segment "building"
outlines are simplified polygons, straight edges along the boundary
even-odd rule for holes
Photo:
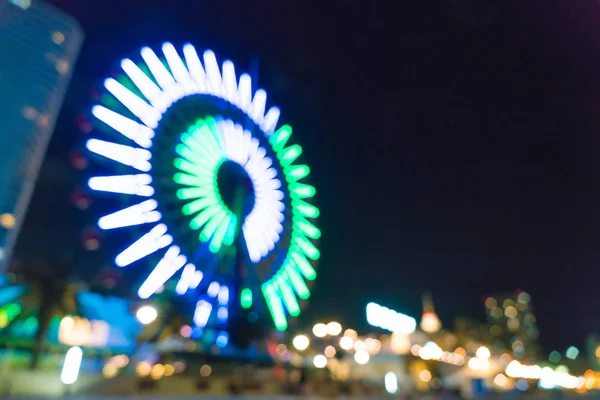
[[[32,194],[38,173],[62,103],[83,39],[83,32],[76,20],[48,4],[38,0],[0,0],[0,233],[0,258],[4,266],[9,260]]]
[[[504,350],[511,353],[514,357],[525,360],[536,360],[539,352],[538,338],[539,334],[536,324],[536,319],[529,294],[523,291],[519,291],[515,293],[507,293],[486,297],[485,304],[487,319],[490,325],[490,333],[493,338],[494,347],[498,350]]]

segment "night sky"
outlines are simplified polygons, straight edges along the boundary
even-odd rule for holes
[[[86,174],[69,169],[67,151],[81,146],[85,137],[75,129],[74,118],[92,104],[89,90],[143,45],[156,46],[168,39],[178,46],[187,41],[215,51],[219,59],[231,58],[239,71],[247,70],[253,59],[260,62],[260,83],[283,112],[281,122],[289,123],[305,149],[322,213],[322,258],[315,292],[303,317],[309,323],[320,317],[340,317],[343,323],[363,324],[365,302],[374,300],[417,317],[421,314],[420,294],[430,290],[441,319],[448,327],[457,314],[484,319],[483,295],[521,288],[531,293],[545,350],[581,343],[590,332],[600,332],[600,163],[600,10],[599,2],[529,1],[326,1],[52,0],[53,4],[80,20],[87,36],[39,181],[23,231],[18,254],[78,253],[81,247],[78,238],[85,223],[92,224],[102,206],[96,202],[86,213],[75,209],[69,202],[69,191],[85,181]],[[108,241],[98,252],[82,256],[90,266],[110,262],[117,249]]]

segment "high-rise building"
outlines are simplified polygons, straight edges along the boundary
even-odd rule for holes
[[[50,5],[38,0],[0,0],[0,258],[5,266],[11,254],[22,222],[24,218],[40,167],[60,109],[83,38],[83,32],[76,20]]]
[[[535,360],[539,350],[538,341],[539,333],[536,324],[536,319],[529,294],[523,291],[513,293],[508,293],[491,296],[486,298],[485,303],[487,318],[490,325],[490,333],[494,339],[495,346],[498,350],[502,349],[511,352],[516,358]]]

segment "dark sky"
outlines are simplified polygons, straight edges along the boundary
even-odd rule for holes
[[[600,7],[596,1],[493,1],[326,1],[52,0],[54,4],[80,20],[87,37],[25,225],[20,248],[52,252],[67,245],[75,253],[82,224],[93,217],[70,206],[68,192],[86,176],[68,169],[66,151],[83,143],[72,121],[90,102],[89,91],[126,56],[145,44],[156,46],[166,39],[178,45],[188,40],[201,48],[212,48],[220,59],[228,57],[243,71],[255,56],[260,60],[260,80],[305,148],[322,212],[322,257],[316,290],[304,318],[340,316],[343,322],[362,323],[365,303],[373,299],[415,316],[420,314],[420,295],[431,290],[439,314],[447,326],[456,314],[483,318],[482,295],[521,288],[531,293],[546,350],[582,342],[588,333],[600,331],[600,101]],[[95,260],[112,257],[114,249],[107,245],[94,255]]]

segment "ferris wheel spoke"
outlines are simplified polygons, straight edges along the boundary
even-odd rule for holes
[[[171,105],[171,102],[165,102],[161,94],[161,89],[132,61],[128,59],[121,60],[121,66],[124,71],[143,95],[150,103],[155,108],[162,113]]]
[[[291,239],[307,257],[313,260],[318,260],[320,257],[320,253],[318,249],[307,239],[301,235],[297,235]]]
[[[249,110],[251,103],[252,90],[251,88],[252,84],[250,75],[244,73],[240,77],[239,81],[237,94],[236,99],[236,104],[242,111],[246,112]]]
[[[197,327],[202,328],[206,326],[208,322],[210,315],[212,311],[212,304],[205,300],[201,300],[197,302],[194,314],[194,323]]]
[[[196,213],[210,206],[214,205],[219,204],[219,200],[216,197],[212,196],[210,197],[204,197],[186,204],[182,207],[182,211],[184,215],[191,215]]]
[[[209,196],[214,196],[215,192],[213,187],[193,187],[191,188],[186,188],[177,190],[176,195],[178,199],[183,200],[194,199]]]
[[[284,149],[278,152],[277,155],[283,167],[285,168],[292,164],[302,153],[302,149],[300,145],[295,144]]]
[[[214,173],[212,171],[202,165],[190,162],[186,160],[181,158],[174,159],[173,165],[178,169],[183,172],[187,173],[194,176],[200,176]]]
[[[292,132],[292,128],[288,125],[284,125],[275,132],[269,139],[270,144],[275,152],[278,153],[283,149],[288,140],[291,136]]]
[[[184,268],[179,280],[176,286],[175,290],[177,294],[181,295],[185,294],[190,287],[190,283],[194,277],[196,270],[194,264],[187,264]]]
[[[291,256],[290,265],[298,270],[308,280],[314,280],[316,277],[316,272],[308,260],[304,256],[304,255],[297,251],[291,250]]]
[[[262,89],[258,89],[255,93],[249,112],[250,117],[252,118],[257,125],[261,124],[264,118],[265,109],[267,96],[266,92]]]
[[[246,246],[250,260],[254,263],[260,262],[261,256],[260,251],[257,243],[258,239],[254,231],[249,228],[247,224],[242,225],[242,229]]]
[[[318,208],[311,204],[299,199],[293,199],[292,202],[292,206],[303,216],[307,218],[316,218],[321,214]]]
[[[156,222],[161,219],[161,213],[156,210],[158,203],[152,199],[126,208],[111,214],[101,217],[98,221],[98,226],[102,229],[106,230],[148,223]]]
[[[90,151],[125,165],[130,166],[143,172],[147,172],[151,170],[151,165],[149,161],[151,158],[151,154],[148,150],[136,148],[96,139],[90,139],[86,142],[86,146]]]
[[[298,316],[300,313],[300,307],[297,300],[293,290],[285,279],[280,275],[275,282],[276,288],[279,294],[282,299],[289,314],[294,317]]]
[[[139,289],[138,292],[138,296],[143,299],[147,299],[153,294],[187,262],[186,257],[180,254],[180,248],[176,246],[171,246],[164,256],[159,262]]]
[[[112,78],[107,78],[104,83],[106,89],[147,126],[152,129],[156,128],[162,116],[160,112],[133,93],[119,82]]]
[[[310,185],[302,184],[299,183],[289,184],[290,193],[292,198],[297,199],[311,198],[317,193],[314,187]]]
[[[203,54],[204,65],[210,86],[210,92],[215,95],[219,97],[223,97],[223,89],[222,80],[215,54],[211,50],[206,50]]]
[[[302,217],[300,216],[295,216],[293,219],[293,223],[303,234],[309,238],[314,239],[319,239],[321,236],[321,231],[314,225]]]
[[[99,191],[135,195],[147,197],[154,195],[154,189],[150,185],[152,182],[152,177],[147,174],[140,174],[136,175],[101,176],[89,178],[88,185],[92,190]]]
[[[189,83],[191,79],[190,75],[181,58],[178,54],[176,49],[172,44],[167,42],[162,45],[162,50],[164,55],[176,81],[185,87],[189,86]]]
[[[166,234],[168,228],[163,224],[159,224],[144,235],[122,252],[115,258],[115,264],[120,267],[124,267],[153,253],[171,244],[173,240],[172,236]]]
[[[209,175],[205,175],[199,176],[195,175],[191,175],[183,173],[176,173],[173,178],[174,181],[179,184],[199,187],[208,186],[212,185],[214,181],[213,177]]]
[[[292,264],[288,262],[287,265],[282,272],[282,275],[287,278],[290,283],[298,295],[298,297],[305,300],[309,298],[310,292],[304,280],[301,276],[295,269]]]
[[[200,229],[209,219],[215,215],[222,209],[220,205],[216,204],[208,207],[203,210],[195,217],[191,221],[189,225],[191,229],[196,230]]]
[[[268,136],[272,135],[274,131],[278,121],[280,114],[280,109],[277,107],[271,107],[265,116],[261,124],[261,128]]]
[[[276,328],[281,331],[285,330],[287,327],[287,322],[285,314],[281,300],[271,283],[268,283],[263,285],[262,289],[266,302],[275,324]]]
[[[249,154],[252,137],[250,133],[248,131],[244,131],[242,126],[238,125],[236,125],[236,129],[242,130],[241,139],[241,154],[242,156],[240,165],[245,166],[249,158]]]
[[[174,101],[177,97],[174,96],[175,80],[160,60],[153,50],[148,47],[144,47],[141,51],[141,55],[158,84],[162,89],[162,94],[166,95],[170,94]]]
[[[191,76],[194,80],[201,88],[205,89],[206,85],[206,74],[198,56],[196,50],[193,45],[189,44],[185,44],[183,48],[185,60]]]
[[[230,60],[224,61],[222,66],[223,78],[223,84],[225,93],[225,97],[230,103],[235,103],[237,91],[237,85],[236,80],[235,69],[234,65]]]
[[[285,174],[291,178],[290,180],[295,182],[303,178],[304,178],[310,174],[310,168],[306,165],[290,165],[290,166],[286,168]]]
[[[237,230],[237,222],[238,218],[233,214],[230,214],[230,220],[229,225],[222,243],[226,246],[231,246],[233,243],[235,239]]]
[[[212,238],[209,246],[209,250],[213,253],[218,253],[220,250],[224,239],[230,224],[231,217],[228,213],[223,220],[219,224]]]
[[[104,107],[97,105],[92,108],[92,114],[97,118],[127,138],[133,141],[142,147],[149,148],[152,146],[152,139],[154,136],[154,131],[146,126],[138,123]]]
[[[228,212],[222,209],[212,217],[210,219],[204,227],[200,233],[199,237],[202,242],[208,242],[213,236],[216,230],[219,226],[221,222],[225,219]]]

